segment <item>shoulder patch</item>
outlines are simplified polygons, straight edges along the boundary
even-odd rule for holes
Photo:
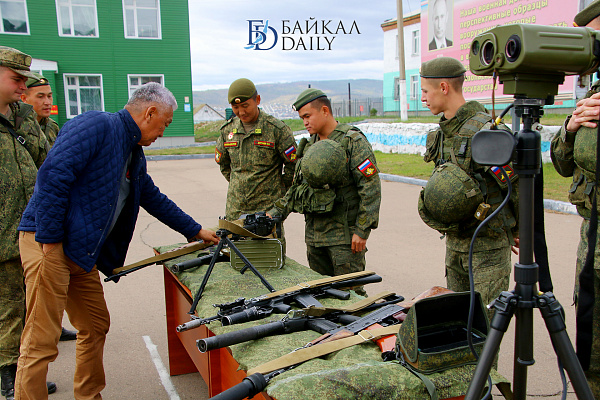
[[[216,147],[215,149],[215,159],[216,163],[220,164],[221,159],[222,155],[222,154]]]
[[[496,177],[498,181],[503,182],[501,183],[506,183],[506,179],[505,178],[502,174],[501,169],[497,166],[491,166],[490,169]],[[515,172],[510,165],[506,164],[508,165],[503,166],[510,180],[514,176]]]
[[[296,149],[297,148],[293,145],[284,151],[284,155],[287,160],[291,162],[292,161],[296,160],[297,156]]]
[[[377,169],[374,164],[373,164],[369,158],[367,158],[367,159],[358,165],[357,168],[365,177],[369,178],[377,174]]]

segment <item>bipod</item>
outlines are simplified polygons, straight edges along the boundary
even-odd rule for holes
[[[495,312],[491,322],[489,333],[467,392],[465,396],[465,400],[480,400],[495,357],[499,350],[501,341],[510,323],[511,318],[516,315],[513,385],[514,400],[526,400],[527,378],[527,367],[535,363],[533,356],[533,308],[539,308],[551,338],[554,350],[569,376],[578,399],[593,400],[593,395],[566,331],[563,308],[551,292],[538,295],[538,266],[534,261],[533,245],[534,221],[534,178],[541,168],[541,134],[531,129],[533,122],[543,114],[544,99],[515,98],[515,110],[518,117],[522,117],[524,127],[516,135],[516,149],[514,140],[507,159],[512,159],[512,153],[516,150],[514,168],[519,175],[519,263],[515,263],[515,290],[508,292],[503,292],[492,302]],[[474,136],[473,141],[473,160],[482,165],[504,165],[508,163],[496,159],[493,154],[476,150],[476,141]],[[495,152],[506,143],[506,138],[502,139],[498,133],[498,141],[490,136],[479,141],[483,147]],[[488,134],[492,131],[481,131]],[[505,179],[509,179],[504,171]]]
[[[199,301],[201,298],[209,278],[220,254],[222,249],[227,245],[232,252],[233,250],[244,263],[244,267],[239,271],[243,275],[248,269],[260,279],[262,283],[270,292],[274,292],[275,290],[266,279],[251,263],[241,252],[235,245],[232,239],[236,240],[240,238],[242,235],[234,234],[229,230],[221,228],[216,231],[216,235],[220,237],[220,240],[214,252],[207,270],[204,276],[199,289],[194,297],[190,310],[187,314],[194,314]],[[228,235],[233,235],[231,240]]]

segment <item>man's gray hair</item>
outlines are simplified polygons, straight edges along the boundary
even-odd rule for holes
[[[149,103],[157,103],[161,105],[170,106],[174,112],[178,107],[177,102],[173,94],[165,87],[155,82],[150,82],[143,85],[133,92],[127,104],[127,106],[135,107],[141,105]]]

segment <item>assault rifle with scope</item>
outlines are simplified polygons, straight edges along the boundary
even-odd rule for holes
[[[219,321],[225,326],[266,318],[272,314],[287,314],[291,309],[291,304],[296,304],[303,308],[323,306],[315,297],[329,296],[344,300],[348,299],[351,294],[342,290],[365,285],[365,284],[381,282],[383,278],[371,271],[363,271],[354,273],[326,278],[308,282],[304,282],[292,287],[270,293],[251,299],[240,298],[232,302],[213,305],[219,309],[216,315],[206,318],[200,318],[193,316],[191,321],[180,325],[176,328],[177,332],[181,332],[199,327],[214,321]]]

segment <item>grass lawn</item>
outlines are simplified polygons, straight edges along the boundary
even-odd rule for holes
[[[422,179],[428,179],[433,168],[433,163],[425,163],[420,155],[384,153],[376,151],[376,157],[378,166],[382,173],[392,174]],[[544,166],[544,198],[564,201],[568,201],[567,194],[572,178],[566,178],[562,177],[556,172],[551,163],[546,163]],[[173,155],[196,154],[213,154],[215,150],[215,146],[203,146],[199,147],[177,148],[150,150],[144,150],[146,155]]]

